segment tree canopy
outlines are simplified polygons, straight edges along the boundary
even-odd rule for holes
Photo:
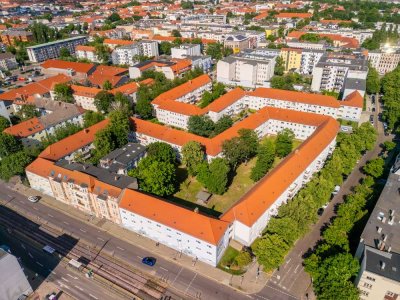
[[[182,162],[186,167],[189,174],[193,176],[197,174],[200,164],[204,161],[205,155],[203,147],[201,144],[195,141],[188,141],[182,148]]]
[[[275,143],[275,147],[277,156],[282,158],[290,154],[293,148],[294,135],[292,131],[288,129],[284,129],[278,133]]]

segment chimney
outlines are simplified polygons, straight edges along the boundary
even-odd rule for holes
[[[114,178],[114,179],[116,182],[119,178],[119,176],[115,175]]]
[[[197,207],[195,207],[194,211],[195,213],[199,213],[199,208]]]
[[[85,128],[84,131],[85,133],[89,133],[89,129],[87,128]]]
[[[381,270],[384,270],[385,268],[385,262],[381,261],[380,263],[381,267]]]

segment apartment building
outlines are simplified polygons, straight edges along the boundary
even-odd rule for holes
[[[223,42],[225,48],[229,48],[233,50],[233,53],[238,53],[248,48],[250,48],[250,38],[246,36],[241,34],[236,34],[238,35],[230,35],[225,38]]]
[[[76,52],[75,54],[78,59],[85,59],[91,61],[91,62],[100,63],[102,62],[97,55],[95,47],[91,46],[79,45],[77,46],[76,47]]]
[[[205,24],[211,23],[212,24],[226,24],[226,15],[224,14],[219,15],[217,14],[193,14],[189,15],[185,15],[181,17],[181,20],[182,24],[197,24],[199,25],[204,23]]]
[[[131,79],[135,79],[141,77],[143,71],[150,70],[154,70],[158,72],[162,72],[166,77],[168,79],[172,80],[176,78],[180,78],[184,76],[186,72],[192,69],[192,59],[184,59],[159,60],[150,60],[143,62],[138,63],[133,66],[129,67],[129,75]]]
[[[289,39],[291,40],[287,40],[286,43],[289,47],[294,48],[306,49],[313,50],[325,50],[329,48],[329,44],[324,40],[323,40],[316,42],[301,41],[297,39]]]
[[[325,52],[325,50],[306,49],[302,49],[301,64],[300,70],[300,74],[309,75],[313,73],[314,68],[317,64]]]
[[[282,48],[280,52],[280,57],[282,58],[286,72],[288,71],[292,71],[299,72],[300,68],[301,68],[302,58],[302,49],[296,48]]]
[[[13,46],[18,42],[30,42],[34,40],[32,32],[16,29],[8,29],[10,30],[6,30],[1,33],[0,38],[2,43],[8,46]]]
[[[54,75],[63,74],[71,77],[76,80],[81,81],[86,80],[96,69],[96,65],[89,63],[73,62],[54,59],[44,61],[40,66],[41,70],[45,75]]]
[[[35,63],[46,61],[46,60],[58,58],[60,55],[60,49],[64,48],[68,49],[71,54],[75,54],[75,50],[76,46],[86,44],[87,40],[86,36],[79,36],[61,40],[59,40],[52,42],[37,45],[26,48],[29,58],[30,62],[37,62]]]
[[[5,71],[12,70],[18,68],[18,64],[14,55],[10,53],[0,53],[0,69],[1,71]]]
[[[309,19],[313,16],[312,15],[311,13],[294,13],[282,12],[278,14],[274,17],[277,19],[278,23],[289,22],[293,21],[293,19],[297,19],[301,20],[305,19]]]
[[[199,44],[182,44],[178,46],[171,48],[171,57],[180,59],[185,58],[188,56],[200,56],[201,54],[201,48]]]
[[[118,65],[127,65],[132,66],[138,63],[139,61],[138,57],[141,56],[151,57],[155,57],[159,56],[158,45],[157,41],[141,41],[134,44],[119,47],[114,50],[111,55],[113,64]]]
[[[278,50],[268,49],[263,49],[259,48],[254,50],[248,49],[242,53],[230,56],[218,61],[217,66],[217,81],[230,85],[240,85],[246,87],[250,87],[263,86],[270,80],[274,73],[274,69],[276,61],[276,57],[280,54]]]
[[[397,299],[400,295],[400,291],[399,260],[400,262],[399,224],[398,220],[400,217],[398,209],[398,204],[400,185],[400,156],[398,156],[392,168],[384,188],[372,212],[360,238],[360,242],[355,255],[360,261],[361,267],[355,282],[360,291],[360,299],[364,300],[373,299]]]
[[[313,78],[311,86],[311,91],[321,91],[325,90],[330,91],[334,91],[339,93],[343,92],[343,89],[347,80],[351,79],[366,80],[368,69],[368,62],[366,58],[363,54],[349,54],[328,52],[322,55],[317,65],[314,67],[313,74]],[[362,94],[366,91],[360,91]]]
[[[97,108],[94,103],[95,99],[95,97],[98,93],[102,91],[101,89],[90,87],[74,85],[70,85],[73,91],[73,97],[76,104],[86,110],[96,111],[97,113]]]
[[[43,104],[37,106],[43,106],[42,111],[44,115],[27,120],[7,128],[3,131],[6,133],[12,135],[21,140],[22,144],[26,147],[30,147],[38,145],[41,141],[49,136],[49,135],[54,134],[54,131],[68,123],[79,125],[83,125],[83,117],[84,111],[76,106],[77,105],[61,102],[55,102],[49,99],[47,100],[38,99]]]
[[[377,70],[380,75],[383,75],[394,70],[398,65],[400,61],[400,50],[396,49],[398,50],[388,48],[388,49],[383,48],[383,49],[378,50],[374,50],[368,51],[368,61],[370,62],[371,66]]]

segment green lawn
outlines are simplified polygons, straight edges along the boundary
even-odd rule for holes
[[[217,267],[227,272],[235,275],[239,275],[244,273],[246,271],[239,269],[230,269],[231,266],[235,258],[240,252],[229,245],[219,263]]]
[[[237,169],[235,174],[226,192],[222,195],[213,195],[205,206],[213,211],[223,213],[237,201],[256,184],[250,179],[251,170],[255,164],[257,159],[253,157],[249,162],[241,164]],[[182,200],[186,202],[196,203],[197,199],[196,198],[197,193],[203,189],[202,184],[198,182],[195,177],[188,176],[186,170],[182,167],[179,166],[177,176],[180,183],[179,191],[172,196],[171,201]],[[294,140],[294,150],[303,142],[299,140]],[[263,142],[269,139],[273,141],[277,138],[274,136],[264,137]],[[282,159],[276,157],[273,168],[279,164]]]

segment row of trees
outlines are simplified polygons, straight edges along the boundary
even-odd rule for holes
[[[379,49],[382,43],[389,43],[396,44],[400,37],[400,36],[397,30],[397,26],[393,31],[391,27],[387,31],[384,24],[380,30],[376,30],[371,38],[368,38],[363,42],[362,47],[363,47],[369,50],[375,50]]]
[[[333,221],[322,234],[323,239],[310,256],[305,259],[305,270],[312,276],[314,290],[318,297],[322,299],[359,299],[359,292],[352,282],[359,270],[359,263],[350,252],[349,235],[357,222],[361,220],[368,212],[365,207],[373,198],[374,188],[373,190],[374,180],[383,175],[384,165],[384,160],[381,158],[377,158],[368,162],[364,168],[364,173],[368,174],[362,181],[362,183],[355,187],[354,192],[346,197],[344,203],[340,204],[337,210],[337,215]]]
[[[321,171],[291,200],[286,204],[281,206],[277,215],[270,220],[267,227],[264,232],[263,236],[251,246],[258,259],[258,262],[264,266],[264,270],[268,271],[279,267],[290,248],[294,245],[295,241],[306,233],[310,225],[317,221],[317,213],[318,209],[328,202],[335,186],[341,184],[344,176],[349,175],[352,171],[362,153],[373,148],[376,140],[376,132],[373,126],[368,123],[364,123],[350,135],[340,133],[337,138],[337,147]]]
[[[400,80],[400,67],[397,67],[394,71],[387,73],[381,80],[381,87],[383,95],[382,99],[384,104],[383,116],[388,125],[389,129],[393,129],[399,125],[400,121],[400,88],[399,84]]]

